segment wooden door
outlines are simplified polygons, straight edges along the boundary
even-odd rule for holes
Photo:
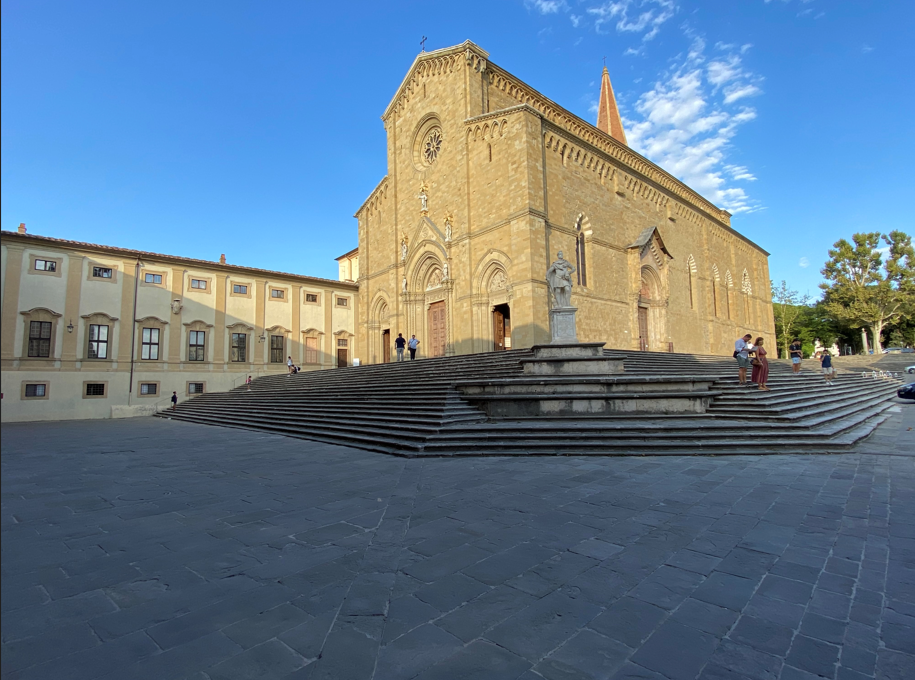
[[[444,356],[446,348],[447,334],[445,311],[445,302],[442,301],[431,304],[428,313],[428,326],[430,335],[429,344],[429,356],[434,357]]]
[[[344,348],[337,348],[337,367],[348,367],[348,349]]]
[[[639,307],[638,310],[639,338],[640,346],[640,350],[647,351],[649,346],[648,310],[646,307]]]
[[[503,351],[505,348],[505,319],[503,313],[498,310],[493,310],[493,317],[494,339],[494,351]]]
[[[390,329],[382,331],[382,341],[383,359],[383,363],[389,363],[391,360]]]

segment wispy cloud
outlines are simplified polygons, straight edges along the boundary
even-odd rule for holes
[[[663,24],[673,17],[679,8],[675,0],[610,0],[599,5],[587,8],[586,12],[594,18],[595,31],[599,32],[605,32],[607,26],[614,26],[617,32],[642,34],[642,41],[652,40],[659,32]]]
[[[568,8],[565,0],[525,0],[525,6],[535,10],[544,15],[555,14]]]
[[[687,55],[681,58],[646,92],[639,97],[634,106],[634,115],[626,117],[627,137],[631,146],[705,196],[734,214],[757,210],[761,208],[737,183],[757,179],[747,167],[726,162],[732,140],[740,126],[756,118],[756,111],[745,103],[746,98],[760,94],[760,78],[745,68],[740,55],[747,51],[732,45],[721,45],[713,56],[707,56],[705,41],[695,37]]]
[[[809,267],[810,263],[809,258],[805,257],[801,257],[798,263],[798,267],[805,268]]]
[[[876,49],[866,44],[863,44],[861,50],[862,54],[866,54],[875,50]]]

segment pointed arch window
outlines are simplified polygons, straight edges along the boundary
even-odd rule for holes
[[[696,293],[695,289],[696,279],[696,265],[694,257],[691,254],[688,258],[687,263],[689,301],[690,309],[696,309]]]
[[[712,280],[711,284],[713,308],[713,312],[716,317],[719,316],[718,294],[717,290],[720,282],[719,272],[716,264],[712,266]]]
[[[582,229],[582,223],[583,219],[581,214],[576,223],[575,229],[576,233],[576,251],[577,284],[581,286],[587,286],[587,273],[585,236]]]

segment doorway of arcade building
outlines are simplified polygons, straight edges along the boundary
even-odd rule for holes
[[[391,334],[390,329],[386,329],[382,331],[382,341],[383,363],[389,363],[391,360]]]
[[[512,345],[511,334],[511,321],[510,308],[508,304],[501,304],[493,306],[493,319],[494,351],[502,351],[511,349]]]

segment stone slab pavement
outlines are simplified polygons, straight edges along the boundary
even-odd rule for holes
[[[896,413],[857,453],[823,456],[401,459],[338,446],[158,419],[143,419],[2,425],[2,674],[3,679],[353,679],[628,679],[915,679],[915,404],[900,404]]]

